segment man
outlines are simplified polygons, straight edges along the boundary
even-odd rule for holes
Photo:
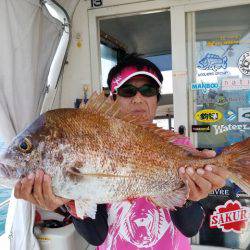
[[[136,249],[140,248],[161,249],[190,249],[190,244],[188,239],[184,235],[191,237],[199,230],[204,216],[202,207],[197,203],[188,202],[184,207],[170,213],[165,209],[158,208],[144,197],[142,197],[131,203],[125,201],[118,204],[98,205],[97,215],[95,220],[88,218],[83,219],[73,218],[73,221],[78,232],[90,243],[94,245],[100,245],[98,249]],[[147,117],[148,121],[152,121],[155,115],[157,106],[160,96],[159,92],[163,79],[162,75],[158,68],[148,60],[131,55],[126,58],[109,72],[108,84],[113,96],[119,103],[122,112],[138,116],[143,115]],[[48,210],[53,210],[60,206],[67,203],[71,213],[74,214],[74,203],[70,202],[66,199],[54,196],[51,189],[51,179],[41,171],[37,171],[36,175],[32,174],[16,184],[15,191],[16,198],[24,199]],[[190,166],[180,166],[179,172],[180,176],[188,182],[190,188],[189,201],[197,201],[206,197],[211,191],[225,185],[225,180],[228,174],[215,166],[203,166],[195,172]],[[215,153],[212,151],[204,151],[204,157],[214,157]],[[175,142],[179,144],[190,144],[188,139],[180,140]]]

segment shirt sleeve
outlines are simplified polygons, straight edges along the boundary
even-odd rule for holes
[[[178,208],[174,211],[170,211],[171,218],[174,224],[181,233],[187,237],[192,237],[197,234],[201,227],[205,218],[205,212],[202,206],[199,202],[187,201],[187,202],[183,207],[179,208]],[[184,137],[182,138],[177,138],[174,142],[175,145],[186,145],[190,147],[191,148],[195,148],[188,137]]]
[[[173,141],[174,144],[177,145],[183,145],[190,146],[190,148],[194,148],[194,147],[191,142],[189,138],[187,137],[181,137],[183,138],[178,138]]]
[[[188,201],[183,207],[179,208],[178,208],[174,211],[170,211],[170,213],[171,219],[173,223],[180,232],[187,237],[192,237],[197,234],[201,227],[204,221],[205,217],[205,212],[202,206],[199,202]]]
[[[97,246],[101,245],[105,240],[108,233],[108,216],[107,211],[106,204],[98,204],[97,207],[96,218],[94,219],[87,217],[83,219],[77,218],[75,212],[74,207],[71,202],[70,207],[70,212],[72,216],[72,220],[76,230],[88,243],[92,245]]]

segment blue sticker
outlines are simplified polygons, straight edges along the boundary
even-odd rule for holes
[[[206,94],[208,93],[210,89],[217,89],[221,86],[217,83],[192,83],[191,88],[193,90],[202,90],[203,93]]]
[[[237,117],[237,115],[234,111],[230,110],[226,111],[225,110],[224,115],[225,119],[230,122],[234,121]]]
[[[225,69],[227,68],[227,64],[228,58],[226,56],[222,57],[219,56],[219,55],[207,53],[198,63],[197,67],[202,70],[210,70],[217,71],[217,70],[222,68]]]
[[[242,132],[238,131],[230,131],[227,136],[228,147],[229,146],[233,144],[241,141],[244,140],[244,137]]]

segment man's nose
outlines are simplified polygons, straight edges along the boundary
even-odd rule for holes
[[[143,101],[143,96],[138,90],[136,94],[133,98],[132,101],[134,103],[142,103]]]

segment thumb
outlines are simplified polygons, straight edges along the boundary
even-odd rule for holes
[[[208,158],[214,158],[216,156],[216,152],[212,150],[205,149],[201,151],[201,157]]]

